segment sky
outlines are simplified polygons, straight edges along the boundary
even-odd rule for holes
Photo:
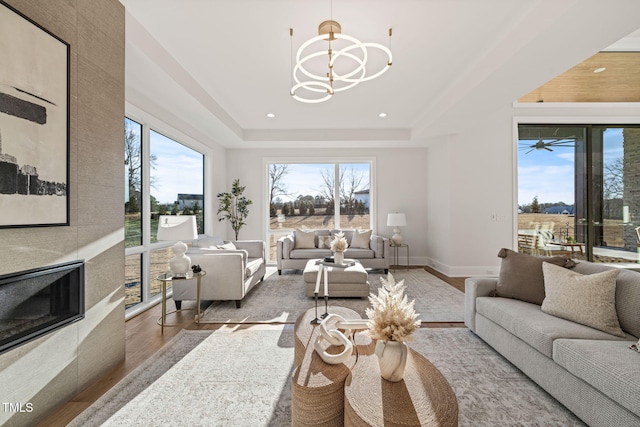
[[[158,133],[151,131],[150,138],[150,153],[156,156],[155,168],[151,170],[151,176],[154,181],[151,193],[161,204],[176,202],[178,193],[191,194],[203,194],[203,155],[181,144]]]
[[[575,173],[574,160],[574,147],[555,146],[552,152],[545,150],[534,150],[527,154],[526,149],[518,151],[518,205],[530,204],[536,195],[540,203],[548,203],[563,202],[570,205],[574,204],[574,177]],[[622,142],[622,128],[611,128],[606,130],[604,139],[605,143],[604,159],[605,163],[623,155]],[[519,145],[530,144],[535,144],[538,140],[521,140]]]
[[[300,195],[304,196],[309,195],[315,196],[319,194],[323,182],[321,173],[328,170],[333,172],[334,164],[304,163],[290,163],[288,169],[287,173],[283,180],[287,192],[291,196],[279,196],[284,201],[294,200]],[[361,171],[367,174],[371,166],[367,163],[353,164],[343,165],[348,169],[352,168],[356,171]],[[363,186],[368,189],[368,184]]]

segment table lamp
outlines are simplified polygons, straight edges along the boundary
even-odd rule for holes
[[[161,215],[159,219],[157,235],[157,240],[168,241],[178,241],[172,248],[174,256],[169,262],[171,272],[176,276],[186,276],[191,267],[191,261],[189,257],[185,255],[188,246],[181,240],[195,240],[198,236],[197,231],[196,218],[192,215],[169,216]]]
[[[405,226],[407,225],[405,213],[389,213],[387,220],[387,226],[391,226],[394,227],[394,234],[391,238],[392,244],[398,245],[402,243],[402,236],[398,227]]]

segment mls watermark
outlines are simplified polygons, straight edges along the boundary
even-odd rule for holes
[[[34,409],[32,402],[22,403],[17,403],[1,402],[2,410],[6,413],[31,413]]]

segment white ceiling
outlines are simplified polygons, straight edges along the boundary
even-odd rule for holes
[[[199,140],[205,137],[227,147],[288,146],[315,146],[329,142],[357,146],[401,146],[422,145],[430,137],[459,131],[506,105],[578,63],[640,28],[640,1],[636,0],[408,0],[332,0],[326,0],[119,0],[126,6],[126,97],[129,102],[167,121]],[[291,80],[291,42],[288,28],[294,28],[293,50],[317,32],[318,23],[331,17],[342,25],[342,32],[366,41],[389,45],[388,28],[392,28],[393,67],[381,77],[335,95],[331,100],[320,104],[302,104],[289,95]],[[277,114],[272,120],[265,116],[270,112]],[[385,119],[378,118],[380,112],[389,114]]]

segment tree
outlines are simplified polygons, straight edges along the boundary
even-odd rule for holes
[[[369,183],[367,179],[365,183],[365,172],[361,170],[355,170],[354,168],[344,169],[341,168],[340,172],[341,176],[339,181],[340,195],[342,201],[345,205],[348,214],[354,214],[356,211],[356,201],[354,196],[357,191],[363,190],[369,187]]]
[[[539,204],[537,195],[534,197],[530,208],[532,213],[540,213],[540,206]]]
[[[369,187],[369,183],[366,172],[352,168],[340,167],[340,176],[338,182],[338,187],[341,205],[343,204],[347,213],[355,213],[355,200],[354,196],[357,191],[363,190]],[[322,182],[319,191],[321,196],[327,200],[334,200],[335,176],[334,169],[321,170],[321,176]]]
[[[218,215],[222,214],[222,217],[218,218],[219,221],[228,220],[231,224],[231,226],[235,233],[235,240],[238,240],[238,236],[239,232],[244,225],[249,212],[248,206],[253,202],[242,195],[246,187],[240,185],[239,179],[235,179],[233,183],[231,192],[225,192],[217,194],[219,201]]]
[[[288,171],[288,164],[269,164],[269,174],[270,196],[269,200],[271,204],[276,197],[288,194],[286,186],[283,182],[283,178],[287,175]]]
[[[624,166],[623,157],[618,157],[604,164],[604,178],[603,195],[605,200],[610,199],[622,198],[623,196],[624,185],[623,181],[624,173]]]
[[[140,198],[142,182],[141,181],[142,174],[141,135],[136,131],[136,127],[130,120],[125,120],[124,138],[125,152],[125,157],[124,162],[127,172],[127,177],[130,197],[134,194],[139,208],[141,202]],[[150,155],[150,168],[155,169],[157,158],[155,155]],[[154,188],[155,182],[154,177],[152,175],[150,185]]]

